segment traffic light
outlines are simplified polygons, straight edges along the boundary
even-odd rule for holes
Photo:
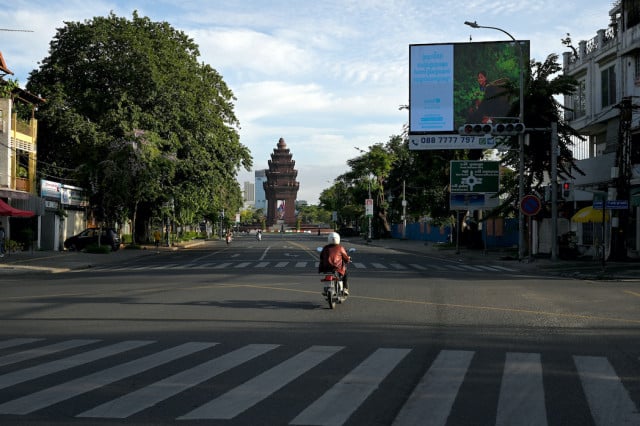
[[[525,127],[523,123],[499,123],[493,126],[492,134],[495,136],[512,136],[521,134],[525,132]]]
[[[573,189],[572,184],[571,182],[566,181],[562,183],[561,190],[562,198],[565,200],[570,200],[572,197],[572,193]]]
[[[492,128],[491,124],[484,124],[476,123],[478,124],[471,123],[467,123],[459,128],[459,134],[465,136],[484,136],[492,133],[493,128]]]
[[[499,123],[494,125],[487,123],[467,123],[459,128],[459,134],[465,136],[484,136],[488,135],[499,136],[512,136],[521,134],[525,132],[525,125],[522,123]]]

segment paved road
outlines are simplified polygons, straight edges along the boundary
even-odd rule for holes
[[[4,425],[17,423],[36,424],[63,414],[70,424],[95,424],[126,419],[128,424],[192,424],[188,420],[200,420],[208,424],[286,424],[307,425],[378,424],[410,425],[483,424],[518,425],[528,424],[638,425],[637,388],[630,373],[638,371],[628,360],[580,354],[560,354],[516,351],[497,354],[490,350],[427,349],[406,345],[399,347],[362,347],[358,345],[286,345],[259,341],[247,344],[212,341],[188,341],[170,344],[146,339],[135,340],[93,339],[84,337],[75,339],[19,338],[0,340],[0,389],[5,390],[0,405],[0,420]]]
[[[547,258],[528,258],[521,262],[513,258],[513,253],[507,250],[493,250],[487,251],[477,250],[445,248],[441,245],[419,241],[393,239],[385,240],[375,240],[368,244],[360,238],[344,238],[345,243],[356,247],[372,246],[395,250],[402,253],[418,253],[435,260],[431,265],[439,265],[438,259],[445,259],[450,267],[454,263],[459,263],[459,269],[470,268],[481,269],[488,264],[512,270],[538,274],[544,276],[560,276],[581,279],[618,281],[640,281],[640,259],[623,262],[592,260],[569,261],[560,259],[553,262]],[[0,275],[39,272],[52,272],[57,273],[73,270],[79,270],[128,263],[135,259],[148,257],[160,252],[198,248],[224,247],[224,241],[195,241],[176,247],[156,249],[152,246],[145,246],[141,249],[122,249],[117,252],[108,254],[96,254],[73,252],[33,251],[15,253],[0,260]],[[324,238],[313,235],[287,235],[287,237],[312,241],[321,246],[324,242]],[[239,236],[236,241],[244,243],[254,240],[252,236]],[[265,235],[265,240],[282,238],[278,235]]]
[[[0,281],[3,298],[0,310],[0,424],[172,424],[225,425],[266,424],[388,425],[392,424],[475,425],[479,424],[640,425],[640,345],[637,283],[625,281],[589,281],[547,276],[534,265],[488,257],[452,256],[417,246],[359,245],[352,271],[354,292],[346,304],[331,312],[321,298],[313,248],[319,240],[309,238],[264,240],[261,244],[247,238],[228,246],[214,242],[180,251],[121,251],[108,256],[68,253],[40,256],[39,268],[49,261],[58,273],[42,273],[30,269],[10,270]]]

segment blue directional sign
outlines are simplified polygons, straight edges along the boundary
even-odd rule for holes
[[[622,210],[627,209],[629,208],[629,204],[628,200],[607,200],[605,206],[606,209],[613,209],[613,210],[617,209]],[[602,201],[594,201],[593,204],[593,208],[598,210],[602,209]]]

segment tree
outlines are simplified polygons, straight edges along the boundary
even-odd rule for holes
[[[550,54],[544,62],[531,62],[531,77],[525,89],[525,124],[528,129],[550,129],[552,121],[558,123],[558,176],[571,177],[571,170],[583,173],[577,166],[571,150],[575,140],[584,138],[566,122],[562,113],[564,106],[555,100],[556,96],[573,94],[577,87],[577,81],[572,77],[564,75],[556,54]],[[524,147],[524,181],[525,193],[533,192],[543,193],[544,173],[551,170],[551,134],[549,130],[535,130],[529,132],[529,144]],[[504,202],[491,213],[495,215],[516,214],[518,207],[518,186],[519,150],[517,137],[509,137],[505,142],[509,149],[502,159],[502,164],[515,172],[503,174],[501,178],[501,189],[500,194],[505,196]],[[511,116],[517,116],[517,108],[514,104]],[[516,92],[517,88],[510,84],[509,91]]]
[[[249,150],[239,142],[238,123],[234,110],[235,96],[214,68],[198,62],[198,47],[187,35],[174,29],[167,22],[154,22],[135,13],[130,21],[112,14],[83,22],[67,22],[57,32],[50,44],[49,56],[42,60],[40,68],[32,72],[27,86],[31,92],[41,94],[48,102],[39,109],[39,170],[49,176],[60,176],[60,167],[72,170],[71,176],[77,184],[89,189],[100,219],[109,222],[119,220],[124,213],[135,223],[135,212],[142,211],[148,216],[171,199],[175,204],[175,219],[185,224],[209,216],[216,217],[220,210],[236,211],[241,204],[241,192],[235,176],[242,166],[249,171],[252,161]],[[134,149],[132,143],[142,134],[147,142]],[[144,187],[129,191],[130,186],[144,178]]]

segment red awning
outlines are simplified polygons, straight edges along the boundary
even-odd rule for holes
[[[35,215],[35,213],[31,211],[21,210],[13,207],[7,204],[7,203],[0,199],[0,216],[24,217],[31,217]]]

